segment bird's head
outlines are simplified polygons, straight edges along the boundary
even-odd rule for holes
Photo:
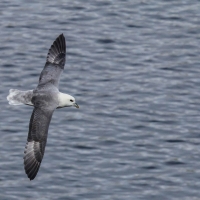
[[[77,108],[79,108],[78,104],[76,102],[75,98],[72,96],[67,94],[61,93],[59,95],[59,107],[68,107],[73,106]]]
[[[74,97],[69,95],[69,99],[68,97],[67,102],[70,106],[73,106],[77,108],[79,108],[78,104],[76,102]]]

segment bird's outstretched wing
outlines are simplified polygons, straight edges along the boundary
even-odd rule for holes
[[[46,63],[40,75],[39,82],[38,86],[41,87],[45,85],[50,83],[54,85],[58,88],[58,87],[60,76],[64,68],[66,56],[66,43],[65,38],[63,34],[61,34],[53,43],[50,48],[48,53]]]
[[[29,128],[29,132],[27,140],[27,142],[24,153],[25,153],[24,158],[24,168],[27,175],[30,180],[33,180],[37,174],[38,171],[44,154],[47,138],[49,125],[51,120],[52,115],[54,110],[51,110],[40,107],[35,107],[32,114],[30,121]]]

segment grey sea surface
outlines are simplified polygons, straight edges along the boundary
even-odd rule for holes
[[[0,106],[0,200],[25,200],[29,199],[54,200],[151,200],[200,200],[200,195],[200,20],[200,2],[196,0],[175,1],[137,0],[84,0],[33,1],[17,0],[15,1],[0,1]],[[36,178],[30,182],[23,169],[23,153],[27,138],[30,117],[33,108],[29,106],[10,106],[6,99],[9,89],[29,90],[37,86],[40,73],[44,65],[48,49],[57,36],[62,33],[65,35],[67,46],[67,61],[60,82],[60,91],[74,96],[81,109],[65,108],[55,111],[50,125],[47,145],[44,158]]]

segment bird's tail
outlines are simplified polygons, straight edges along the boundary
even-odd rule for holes
[[[33,105],[31,101],[33,94],[33,90],[23,91],[22,91],[15,89],[10,89],[9,92],[9,96],[8,94],[7,99],[10,105],[20,105],[24,104],[29,105]]]

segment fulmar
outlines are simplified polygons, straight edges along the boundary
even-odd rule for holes
[[[10,89],[7,99],[11,105],[19,105],[23,104],[33,106],[33,111],[30,119],[28,135],[24,153],[24,168],[27,175],[30,180],[33,180],[37,174],[44,155],[48,132],[49,125],[54,111],[57,108],[68,107],[73,106],[79,108],[73,96],[63,93],[59,92],[59,82],[60,76],[64,68],[66,56],[66,44],[64,34],[60,34],[57,38],[53,43],[50,48],[46,59],[46,63],[41,73],[39,78],[39,82],[35,90],[22,91],[15,89]]]

